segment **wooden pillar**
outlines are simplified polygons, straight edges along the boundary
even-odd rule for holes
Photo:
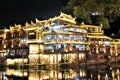
[[[98,49],[98,45],[96,45],[96,53],[98,54],[99,53]]]

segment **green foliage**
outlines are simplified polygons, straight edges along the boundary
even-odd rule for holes
[[[107,14],[105,15],[109,15],[112,19],[113,18],[120,16],[120,0],[106,0],[106,5],[104,14],[105,13]]]
[[[90,24],[92,24],[92,21],[90,16],[86,16],[88,17],[85,19],[85,23]]]
[[[97,13],[98,16],[103,17],[107,17],[109,21],[110,23],[110,21],[114,21],[117,17],[120,17],[120,0],[70,0],[66,6],[65,6],[63,11],[67,13],[72,14],[75,18],[76,16],[76,20],[79,22],[79,21],[83,21],[88,23],[89,21],[89,24],[93,22],[89,19],[92,19],[88,16],[93,16],[92,13]]]
[[[84,8],[81,8],[78,6],[74,8],[73,14],[77,19],[77,21],[82,22],[87,18],[87,14]]]
[[[110,27],[108,19],[104,17],[101,17],[97,19],[98,24],[101,25],[102,24],[103,29],[109,29]]]

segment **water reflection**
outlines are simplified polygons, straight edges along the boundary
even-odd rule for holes
[[[120,66],[118,65],[112,64],[114,65],[97,65],[95,66],[91,65],[82,67],[82,66],[77,67],[68,69],[64,69],[52,70],[45,70],[29,69],[12,69],[6,68],[6,70],[1,70],[0,73],[0,80],[120,80]]]

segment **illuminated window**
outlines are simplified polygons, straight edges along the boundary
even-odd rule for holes
[[[79,41],[79,36],[77,35],[72,36],[74,37],[74,41]]]
[[[99,32],[99,29],[97,28],[93,29],[96,31],[94,32]]]
[[[76,29],[76,32],[79,32],[79,29]]]
[[[51,50],[51,52],[53,48],[51,44],[49,45],[45,45],[45,50]]]
[[[85,51],[86,47],[85,49],[85,45],[80,45],[81,51]]]
[[[53,50],[53,46],[50,44],[46,45],[44,47],[45,50],[43,51],[46,53],[51,53]]]
[[[21,47],[25,47],[23,48],[27,47],[26,39],[24,38],[23,37],[20,41],[19,46]]]
[[[68,30],[68,28],[64,28],[63,31],[67,32]]]
[[[64,46],[63,45],[64,51],[66,51],[67,45],[68,44],[63,44]]]
[[[54,41],[58,40],[57,39],[55,34],[54,37]]]
[[[87,37],[84,37],[84,41],[87,41]]]
[[[99,12],[97,11],[95,11],[90,13],[92,14],[90,15],[94,16],[99,15]]]
[[[73,38],[72,35],[69,35],[70,42],[71,41],[72,41]]]
[[[28,51],[30,50],[26,49],[19,49],[17,50],[16,51],[16,58],[28,57]]]
[[[76,28],[71,28],[68,30],[72,31],[76,31]]]
[[[88,28],[88,32],[93,32],[94,31],[93,28]]]
[[[64,35],[64,40],[69,40],[69,35]]]
[[[10,50],[7,56],[9,58],[14,58],[15,56],[15,50]]]
[[[55,44],[54,47],[55,50],[59,50],[61,48],[61,44]]]
[[[22,39],[21,40],[22,43],[26,43],[26,39],[24,38]]]
[[[54,44],[54,51],[57,52],[61,52],[65,51],[66,47],[66,44]]]
[[[83,37],[81,35],[80,37],[80,41],[83,41]]]
[[[61,30],[61,25],[57,24],[54,24],[52,28],[52,30]]]
[[[79,46],[81,46],[77,44],[73,44],[73,50],[75,50],[75,51],[79,50]]]
[[[52,35],[45,35],[44,39],[46,43],[47,42],[51,42],[52,40]]]
[[[110,46],[110,41],[104,41],[105,46]]]
[[[59,42],[63,41],[63,36],[62,35],[58,35],[58,41],[61,41]]]

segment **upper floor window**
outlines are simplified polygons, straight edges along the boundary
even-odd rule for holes
[[[76,33],[76,28],[70,28],[69,31],[75,31]]]
[[[69,40],[69,35],[64,35],[64,39],[65,41]]]
[[[74,35],[74,41],[79,41],[79,36],[78,35]]]
[[[52,40],[52,35],[45,35],[44,39],[46,43],[47,42],[53,41]]]
[[[63,41],[63,35],[58,35],[58,41]]]
[[[73,38],[72,35],[69,35],[70,42],[71,41],[72,41]]]
[[[83,41],[83,36],[80,36],[80,41]]]
[[[84,37],[84,41],[87,41],[87,37]]]
[[[85,45],[80,45],[81,50],[84,51],[85,51],[86,47]]]
[[[61,44],[55,44],[54,47],[56,49],[60,49],[61,48]]]
[[[68,32],[68,28],[63,28],[63,31]]]
[[[104,41],[105,46],[110,46],[110,41]]]
[[[55,24],[57,23],[53,24],[52,28],[53,32],[55,30],[61,30],[61,25],[59,24]]]

